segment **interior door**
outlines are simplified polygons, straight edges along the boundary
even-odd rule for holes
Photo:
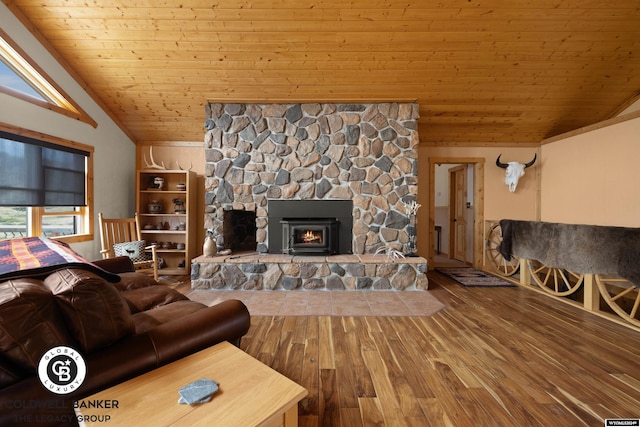
[[[466,223],[466,208],[467,190],[466,165],[462,165],[449,169],[450,187],[450,252],[449,257],[466,263],[466,256],[467,250],[466,245],[467,239],[466,232],[467,228]]]

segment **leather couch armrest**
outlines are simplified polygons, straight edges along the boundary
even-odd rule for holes
[[[163,365],[223,341],[228,341],[234,344],[239,344],[240,338],[248,332],[250,325],[250,315],[245,305],[240,300],[228,300],[211,307],[207,307],[169,323],[161,325],[146,332],[154,344],[159,363]]]
[[[116,274],[124,273],[129,272],[134,272],[135,268],[130,258],[126,256],[122,256],[118,257],[110,258],[100,260],[92,261],[92,263],[101,268],[109,272]]]

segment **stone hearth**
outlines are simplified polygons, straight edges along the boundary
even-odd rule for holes
[[[193,260],[191,270],[192,289],[275,290],[416,290],[426,290],[428,286],[426,259],[419,257],[410,257],[403,259],[393,260],[384,255],[295,256],[274,254],[250,253],[223,256],[207,257],[201,256]]]

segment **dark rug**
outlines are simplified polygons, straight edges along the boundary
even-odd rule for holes
[[[471,287],[515,287],[516,285],[491,274],[480,271],[470,267],[436,267],[435,270],[449,277],[464,286]]]

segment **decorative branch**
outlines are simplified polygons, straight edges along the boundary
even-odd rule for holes
[[[419,204],[414,200],[409,203],[405,203],[405,207],[407,215],[415,215],[417,214],[417,210],[422,206]]]

